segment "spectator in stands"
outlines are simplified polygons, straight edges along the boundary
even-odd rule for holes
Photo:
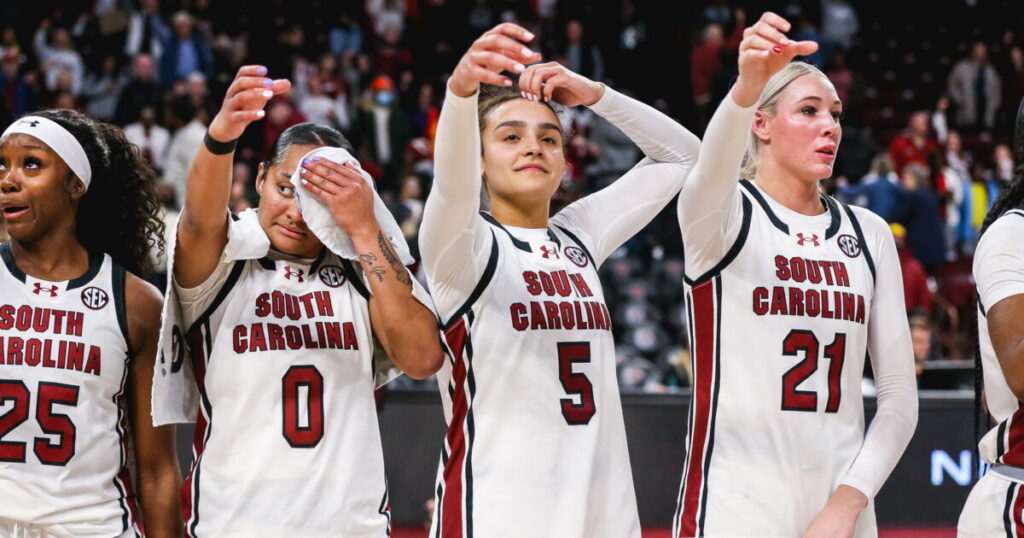
[[[333,99],[341,98],[347,102],[349,101],[349,93],[343,75],[339,66],[337,58],[331,54],[322,54],[316,67],[315,76],[320,79],[321,87],[324,94]]]
[[[890,143],[889,152],[896,174],[902,178],[904,169],[908,163],[915,163],[922,166],[928,166],[928,155],[939,148],[938,143],[930,136],[929,127],[929,116],[927,112],[919,111],[911,114],[908,120],[907,129]]]
[[[164,172],[166,157],[170,141],[170,134],[168,130],[156,123],[156,110],[149,105],[141,109],[138,121],[124,127],[124,133],[129,142],[138,147],[143,157],[156,173],[157,177],[161,177]]]
[[[745,24],[745,12],[738,8],[735,13],[736,23],[733,31],[729,38],[725,39],[722,26],[714,23],[708,25],[703,29],[701,42],[691,54],[690,78],[694,103],[697,110],[699,121],[702,125],[707,123],[711,104],[711,81],[715,74],[722,67],[720,50],[724,47],[736,49],[741,41]]]
[[[907,231],[903,224],[893,223],[889,225],[893,234],[899,257],[903,279],[904,295],[907,312],[918,310],[931,313],[933,300],[932,293],[928,285],[928,276],[922,264],[918,261],[907,247],[906,242]]]
[[[372,22],[374,31],[378,37],[383,37],[389,29],[396,29],[399,35],[403,34],[405,23],[405,0],[366,0],[366,12],[369,16]]]
[[[432,146],[440,111],[436,103],[434,87],[430,82],[425,81],[420,84],[415,104],[407,110],[411,137],[423,137],[427,139],[429,145]]]
[[[935,346],[933,344],[933,331],[928,316],[919,312],[911,314],[908,319],[910,330],[915,363],[915,369],[917,377],[920,378],[924,371],[927,361],[937,359],[934,355]]]
[[[937,100],[935,108],[931,114],[931,126],[935,134],[935,137],[939,144],[945,144],[947,140],[949,132],[948,111],[951,102],[947,96],[943,95]]]
[[[898,176],[893,171],[892,160],[884,153],[876,156],[871,165],[869,173],[862,178],[859,183],[851,185],[840,184],[836,196],[847,203],[867,208],[887,221],[891,222],[897,215],[903,190],[899,182]]]
[[[351,121],[344,95],[334,99],[324,93],[322,79],[316,75],[306,78],[304,89],[296,88],[296,95],[299,111],[310,121],[330,126],[338,130],[347,132],[350,126]]]
[[[337,24],[332,27],[329,32],[329,49],[331,54],[340,56],[344,58],[350,58],[362,50],[363,38],[362,30],[356,20],[356,14],[352,13],[342,13],[339,17]]]
[[[4,26],[0,31],[0,57],[4,56],[9,51],[13,51],[16,57],[20,57],[22,52],[20,44],[18,43],[17,36],[14,26]]]
[[[148,106],[158,110],[162,110],[163,94],[157,82],[155,68],[152,56],[145,54],[140,54],[133,59],[133,72],[131,80],[124,86],[116,108],[115,121],[118,125],[124,125],[138,118],[141,109]]]
[[[1006,132],[1012,132],[1013,120],[1020,102],[1024,97],[1024,51],[1019,45],[1013,45],[1010,50],[1008,65],[1003,77],[1004,82],[1002,102],[1005,103],[1002,116],[1005,120]]]
[[[947,164],[943,152],[935,151],[929,156],[929,174],[931,183],[935,188],[940,200],[940,215],[944,223],[944,232],[948,249],[947,258],[953,260],[957,251],[957,234],[960,227],[960,208],[962,204],[967,183],[964,178],[960,176],[958,172]]]
[[[800,16],[798,20],[793,38],[795,40],[821,42],[822,38],[818,29],[811,19],[805,16]],[[813,53],[806,56],[799,57],[799,61],[804,61],[824,70],[827,57],[825,47],[820,47]]]
[[[196,108],[202,122],[207,123],[215,114],[218,109],[218,104],[215,103],[210,95],[206,77],[201,72],[193,72],[186,77],[184,81],[184,97]]]
[[[381,75],[375,78],[371,86],[370,101],[359,108],[355,117],[352,140],[354,147],[378,169],[378,191],[394,194],[398,187],[398,180],[405,166],[405,150],[410,138],[409,127],[405,114],[398,108],[394,85],[389,77]]]
[[[398,80],[407,72],[411,72],[413,65],[413,54],[400,43],[401,35],[397,28],[389,26],[380,40],[373,62],[378,74],[386,75],[394,80]]]
[[[189,170],[192,160],[203,141],[206,130],[205,124],[200,120],[197,109],[188,99],[178,98],[173,101],[169,108],[171,120],[177,127],[171,139],[167,152],[166,164],[163,177],[163,181],[174,186],[176,195],[179,202],[178,207],[181,207],[181,202],[183,198]]]
[[[997,144],[993,151],[993,161],[995,165],[994,176],[1001,191],[1003,185],[1010,182],[1013,178],[1014,164],[1013,154],[1007,144]]]
[[[50,19],[43,19],[35,33],[33,41],[35,50],[39,58],[44,77],[45,86],[51,91],[57,90],[57,79],[61,70],[67,70],[71,77],[71,93],[77,96],[81,90],[84,73],[84,66],[81,56],[75,49],[69,31],[63,28],[56,28],[52,34],[52,44],[47,44],[47,34],[51,26]]]
[[[123,88],[127,83],[127,78],[121,71],[114,55],[107,55],[103,57],[99,72],[88,72],[83,83],[82,94],[85,100],[85,114],[108,123],[113,120],[116,112],[116,108]]]
[[[604,60],[599,48],[584,37],[584,26],[579,20],[573,19],[566,22],[565,33],[565,43],[561,53],[565,60],[565,65],[568,69],[593,80],[604,80]]]
[[[845,0],[822,0],[822,36],[827,53],[851,49],[853,38],[859,30],[859,22],[855,11],[850,3]]]
[[[912,162],[906,166],[903,173],[903,184],[905,188],[895,221],[902,223],[907,231],[906,243],[913,254],[924,266],[929,273],[934,272],[935,268],[946,260],[946,249],[943,222],[940,215],[940,203],[939,198],[929,180],[928,168]]]
[[[957,62],[950,73],[947,83],[949,96],[956,106],[955,124],[961,129],[974,132],[989,131],[993,128],[997,111],[1001,101],[1001,82],[998,74],[988,58],[988,49],[984,42],[978,41],[973,44],[970,57]]]
[[[19,54],[16,50],[8,48],[0,57],[0,124],[6,125],[29,111],[38,108],[33,104],[31,87],[25,76],[20,70]]]
[[[262,123],[262,146],[261,150],[263,154],[269,154],[275,140],[288,128],[299,123],[305,122],[306,118],[287,95],[278,95],[267,104],[266,111],[266,119]]]
[[[405,177],[400,190],[398,200],[402,215],[397,219],[404,235],[411,247],[416,244],[424,206],[424,198],[420,178],[415,175]]]
[[[141,0],[139,9],[132,12],[129,17],[126,37],[123,50],[124,54],[130,57],[134,57],[140,54],[148,54],[158,57],[162,51],[161,41],[171,34],[159,10],[159,0]]]
[[[194,19],[188,12],[180,11],[174,14],[172,20],[174,31],[168,35],[161,36],[161,44],[163,49],[160,59],[160,81],[164,88],[170,88],[174,82],[185,78],[194,72],[199,72],[208,78],[213,76],[214,57],[211,48],[202,34],[195,31]]]

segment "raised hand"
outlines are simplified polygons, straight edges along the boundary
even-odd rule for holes
[[[520,77],[519,86],[524,94],[524,98],[535,100],[539,98],[546,100],[552,100],[564,106],[591,105],[598,101],[604,94],[604,85],[589,79],[570,70],[557,62],[530,65]]]
[[[321,200],[329,209],[339,227],[351,236],[366,234],[375,234],[379,227],[374,212],[373,190],[356,168],[349,163],[339,164],[324,158],[315,156],[303,161],[300,176],[301,180],[307,191]]]
[[[488,31],[475,41],[460,60],[449,81],[449,87],[454,94],[461,97],[467,97],[476,93],[481,83],[485,83],[502,86],[511,86],[512,80],[500,74],[503,70],[521,74],[525,69],[525,65],[540,60],[540,54],[529,49],[522,43],[531,41],[534,37],[532,33],[517,25],[510,23],[502,23]]]
[[[785,35],[791,28],[791,24],[779,15],[766,11],[756,23],[744,30],[744,37],[739,46],[739,77],[733,91],[733,99],[741,106],[749,106],[755,103],[762,90],[770,77],[779,71],[795,57],[814,53],[818,48],[818,44],[812,41],[791,41]]]
[[[241,67],[227,91],[220,110],[211,122],[208,130],[211,137],[218,141],[227,142],[239,138],[250,122],[262,119],[265,115],[264,107],[273,96],[286,92],[292,84],[286,79],[273,80],[265,77],[267,70],[265,66],[251,65]]]

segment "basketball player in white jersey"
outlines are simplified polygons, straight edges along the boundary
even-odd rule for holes
[[[309,122],[288,128],[275,143],[269,160],[260,165],[256,187],[260,195],[259,210],[233,218],[227,213],[234,143],[249,123],[263,117],[266,101],[290,87],[288,80],[268,80],[264,66],[241,67],[191,166],[174,255],[173,284],[181,304],[192,363],[201,398],[195,441],[195,462],[183,488],[185,523],[187,536],[385,537],[391,530],[380,438],[373,391],[388,371],[373,355],[376,341],[399,369],[418,379],[433,374],[443,361],[434,314],[413,297],[413,281],[373,215],[373,190],[354,169],[324,160],[300,163],[302,156],[319,146],[348,147],[348,142],[334,129]],[[329,252],[303,221],[291,176],[300,169],[308,190],[326,202],[339,228],[347,233],[360,256],[357,263]]]
[[[610,320],[597,270],[602,261],[658,214],[678,191],[695,160],[699,140],[667,116],[552,62],[523,67],[540,57],[521,44],[533,38],[525,29],[505,23],[487,32],[472,45],[452,74],[437,130],[435,183],[426,203],[420,233],[420,247],[429,284],[444,325],[444,343],[450,356],[438,377],[448,426],[436,488],[436,510],[430,537],[639,537],[640,530],[617,384]],[[550,218],[550,201],[565,171],[562,125],[550,102],[568,106],[585,105],[623,130],[648,156],[608,188],[575,202]],[[490,199],[490,213],[479,213],[483,186]],[[518,89],[501,71],[521,73]]]
[[[1018,168],[1012,181],[990,210],[981,229],[973,267],[979,297],[978,334],[987,408],[997,424],[979,442],[979,452],[984,461],[992,466],[973,488],[967,500],[958,524],[958,536],[966,538],[996,537],[1017,538],[1024,537],[1024,433],[1024,356],[1024,218],[1024,176]],[[1019,161],[1024,138],[1024,104],[1017,115],[1017,157]]]
[[[0,536],[35,537],[141,537],[144,523],[148,537],[181,536],[178,489],[181,479],[175,451],[173,427],[153,427],[150,420],[150,390],[159,326],[160,292],[135,275],[148,271],[149,245],[163,245],[152,171],[119,130],[69,110],[38,112],[15,121],[0,137],[0,214],[11,240],[0,244],[0,532]]]
[[[679,217],[684,244],[686,287],[694,377],[684,471],[674,523],[674,536],[872,536],[877,533],[871,501],[902,454],[915,428],[917,407],[914,368],[899,265],[893,240],[885,221],[863,209],[846,207],[820,192],[819,180],[830,176],[841,137],[841,105],[831,82],[817,68],[790,59],[816,51],[816,43],[788,41],[789,22],[768,12],[748,30],[740,46],[739,78],[709,123],[696,168],[679,196]],[[865,437],[861,382],[865,353],[870,357],[878,389],[877,413]]]

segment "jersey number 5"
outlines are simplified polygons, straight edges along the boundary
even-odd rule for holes
[[[819,342],[813,332],[805,330],[792,330],[783,341],[783,356],[798,356],[802,351],[805,359],[795,365],[782,376],[782,410],[817,412],[818,395],[816,391],[800,390],[796,387],[817,371],[819,359]],[[841,376],[845,353],[846,334],[837,332],[833,342],[824,348],[824,356],[829,359],[828,379],[828,397],[825,408],[825,413],[837,413],[841,398]]]
[[[591,359],[590,342],[558,342],[559,374],[560,381],[567,395],[579,395],[579,404],[572,398],[564,398],[560,399],[562,413],[568,425],[587,425],[596,412],[592,384],[584,373],[573,372],[574,363],[589,363]]]
[[[36,412],[36,420],[44,434],[58,436],[58,442],[54,444],[49,437],[35,437],[33,445],[33,449],[40,462],[47,465],[65,466],[75,454],[76,427],[67,415],[53,412],[54,404],[77,406],[79,390],[77,386],[55,383],[40,382],[38,386]],[[9,402],[13,403],[10,410],[0,416],[0,461],[26,463],[26,443],[17,441],[2,441],[3,437],[28,419],[31,395],[25,384],[19,380],[0,380],[0,407],[4,407]]]

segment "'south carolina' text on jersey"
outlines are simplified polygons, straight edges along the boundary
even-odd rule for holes
[[[516,331],[533,330],[558,330],[562,329],[611,330],[611,316],[605,304],[601,301],[589,300],[542,300],[544,301],[515,302],[510,305],[510,311],[512,326]],[[555,272],[535,271],[524,271],[523,277],[527,292],[534,296],[544,296],[556,298],[567,298],[573,295],[578,298],[594,297],[593,293],[582,274],[560,270]]]
[[[753,289],[752,305],[754,313],[760,316],[769,315],[798,316],[844,320],[865,324],[866,310],[865,296],[851,292],[834,289],[803,288],[792,286],[774,286],[770,289],[766,287],[757,287]],[[787,282],[806,283],[844,288],[850,288],[849,272],[844,262],[829,260],[815,260],[799,257],[788,258],[780,255],[775,257],[776,277],[781,281]]]
[[[282,324],[267,322],[236,325],[232,331],[233,349],[237,353],[305,349],[359,349],[353,322],[325,321],[316,321],[311,323],[293,324]],[[296,321],[318,317],[334,318],[334,310],[330,293],[326,291],[318,291],[297,295],[275,291],[261,294],[255,300],[255,315],[261,318],[272,317],[276,319]]]
[[[0,308],[0,331],[9,330],[35,334],[27,337],[17,336],[0,336],[0,364],[15,365],[72,370],[99,376],[101,372],[102,359],[100,347],[64,338],[51,338],[47,335],[79,337],[83,335],[84,316],[82,312],[21,305],[2,304]]]

